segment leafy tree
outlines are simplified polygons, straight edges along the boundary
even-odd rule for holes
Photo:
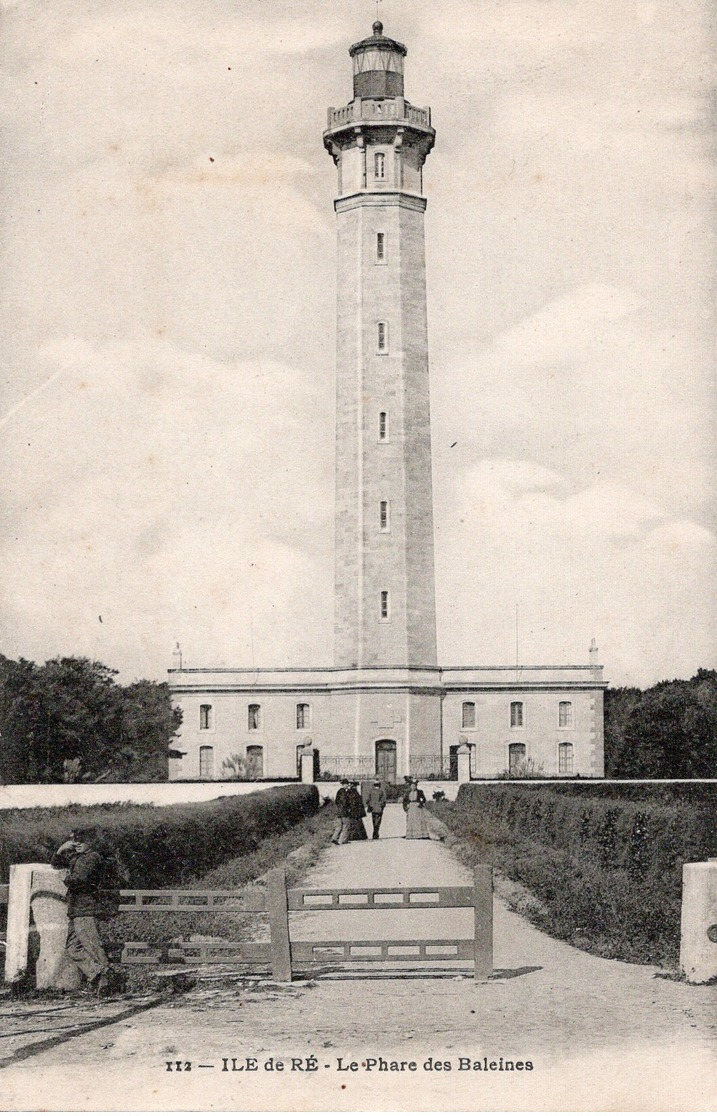
[[[235,753],[223,761],[222,766],[222,778],[228,781],[233,780],[246,780],[250,778],[247,761],[246,758],[236,753]]]
[[[606,701],[606,769],[608,774],[615,777],[652,778],[707,778],[717,776],[717,672],[701,670],[693,679],[661,682],[646,691],[617,691],[617,698]]]
[[[624,737],[624,730],[630,713],[642,698],[642,691],[635,687],[617,687],[606,689],[604,697],[604,731],[605,775],[610,778],[624,776],[626,744]]]
[[[156,781],[167,778],[167,752],[181,721],[181,711],[172,708],[168,686],[143,680],[122,687],[115,682],[116,671],[90,659],[65,657],[49,660],[41,667],[21,659],[18,663],[0,656],[0,778],[6,782],[34,782],[146,780]]]

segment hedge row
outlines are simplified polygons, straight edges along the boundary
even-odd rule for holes
[[[465,784],[458,790],[457,809],[505,824],[510,831],[536,843],[583,857],[607,869],[623,870],[637,877],[672,871],[686,861],[702,860],[717,854],[717,830],[715,825],[716,787],[694,788],[688,797],[676,792],[674,801],[658,800],[642,797],[634,801],[607,793],[597,796],[586,788],[532,786],[485,787]]]
[[[437,815],[468,843],[468,862],[489,861],[529,889],[540,903],[528,905],[526,912],[540,928],[582,949],[628,961],[675,966],[679,950],[682,864],[717,855],[717,832],[715,828],[715,787],[705,786],[686,796],[675,793],[673,802],[640,797],[631,802],[621,794],[611,799],[603,787],[598,798],[583,788],[525,785],[461,786],[456,802],[433,805]]]
[[[231,796],[209,802],[158,807],[123,804],[95,807],[70,807],[43,809],[9,810],[0,813],[0,882],[7,882],[12,863],[48,862],[52,853],[68,836],[71,829],[77,825],[98,826],[108,846],[116,851],[128,869],[131,886],[141,888],[176,886],[233,858],[253,852],[266,837],[283,832],[319,810],[319,794],[314,786],[288,785],[237,796]]]

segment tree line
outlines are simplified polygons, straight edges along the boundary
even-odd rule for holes
[[[610,778],[717,778],[717,671],[701,669],[690,680],[663,681],[644,691],[633,687],[609,688],[605,694],[605,775]]]
[[[17,662],[0,655],[0,783],[35,783],[149,781],[166,781],[171,743],[181,724],[182,712],[172,706],[168,685],[143,679],[123,686],[114,681],[118,672],[97,661],[76,657],[58,657],[39,665],[21,658]]]
[[[168,684],[143,679],[123,686],[114,681],[118,671],[86,658],[58,657],[39,665],[24,659],[15,661],[0,655],[0,783],[160,781],[167,779],[167,762],[183,715],[172,706]],[[608,688],[605,694],[605,775],[610,778],[717,778],[717,671],[700,669],[692,679],[663,681],[644,691],[634,687]]]

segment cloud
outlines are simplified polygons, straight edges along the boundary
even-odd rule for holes
[[[40,355],[47,368],[61,367],[65,374],[25,410],[22,421],[4,431],[3,501],[14,526],[2,544],[3,583],[2,610],[7,626],[6,651],[46,657],[56,649],[103,657],[130,675],[150,671],[161,676],[171,640],[179,638],[192,662],[267,663],[301,662],[331,644],[332,446],[324,436],[334,417],[311,378],[298,369],[274,363],[219,362],[164,342],[117,343],[93,348],[74,337],[49,343]]]
[[[648,684],[657,676],[691,675],[701,665],[714,661],[716,646],[712,588],[717,550],[715,535],[691,520],[670,515],[665,509],[626,486],[598,483],[582,489],[536,463],[486,460],[463,473],[454,493],[454,516],[443,520],[437,533],[437,555],[439,614],[443,615],[442,661],[450,645],[452,661],[512,662],[515,606],[519,606],[523,662],[585,661],[590,638],[597,637],[614,681]],[[450,552],[462,555],[460,569],[450,563]],[[689,630],[687,643],[679,634]]]
[[[84,22],[57,40],[54,55],[66,65],[75,65],[110,46],[115,62],[140,69],[145,68],[156,58],[162,58],[174,68],[197,69],[225,58],[235,59],[238,65],[247,66],[260,58],[298,55],[342,42],[344,37],[337,18],[324,18],[319,22],[277,17],[268,4],[262,4],[262,14],[230,12],[221,4],[208,4],[199,31],[194,4],[159,4],[145,10],[123,11],[119,9]]]
[[[554,300],[497,337],[492,344],[493,359],[520,365],[543,366],[579,360],[606,324],[612,323],[632,314],[646,304],[644,298],[634,292],[606,285],[594,284],[577,288]]]

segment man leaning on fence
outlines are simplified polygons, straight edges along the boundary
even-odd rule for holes
[[[337,844],[343,844],[347,842],[348,838],[350,822],[348,808],[348,799],[349,781],[347,778],[343,778],[335,799],[335,805],[337,817],[336,823],[332,837],[332,843]]]
[[[98,932],[97,918],[102,912],[101,908],[105,886],[106,866],[99,836],[93,828],[74,829],[70,839],[58,848],[51,861],[53,867],[66,869],[68,932],[63,962],[56,983],[57,988],[68,990],[77,987],[79,973],[85,977],[88,989],[100,996],[107,994],[107,974],[110,966]]]

